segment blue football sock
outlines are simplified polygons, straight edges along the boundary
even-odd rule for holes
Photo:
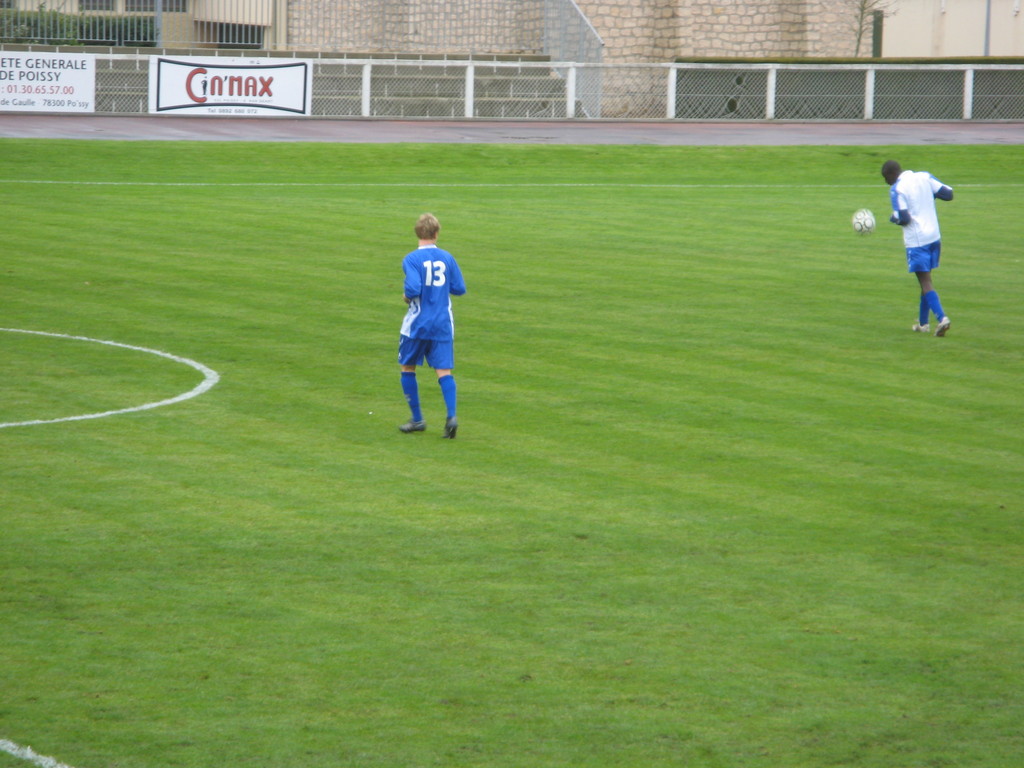
[[[439,378],[438,380],[444,399],[447,410],[447,418],[454,418],[456,415],[456,383],[453,375],[449,374]]]
[[[919,315],[919,324],[923,326],[929,323],[929,305],[927,300],[923,294],[920,296]]]
[[[423,418],[420,406],[417,380],[415,372],[409,372],[403,371],[401,374],[401,386],[408,404],[410,408],[413,421],[422,421]]]
[[[937,292],[933,290],[927,293],[923,297],[938,320],[940,320],[945,317]]]

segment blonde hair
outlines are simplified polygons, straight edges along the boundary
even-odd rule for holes
[[[437,238],[440,228],[440,224],[437,218],[431,213],[423,213],[416,222],[414,232],[420,240],[433,240]]]

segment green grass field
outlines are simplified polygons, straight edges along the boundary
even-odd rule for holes
[[[0,140],[1,219],[0,326],[114,341],[197,360],[221,375],[212,391],[172,406],[103,418],[0,428],[0,737],[76,768],[361,767],[1009,768],[1024,764],[1024,274],[1024,147],[737,148],[358,145]],[[173,397],[200,384],[196,369],[141,352],[58,337],[0,332],[0,425],[115,410]],[[441,244],[458,257],[470,291],[456,302],[459,439],[440,440],[444,404],[429,370],[419,376],[429,432],[406,436],[395,429],[408,418],[394,358],[402,313],[400,258],[415,246],[412,223],[428,209],[442,220]],[[944,261],[934,280],[954,326],[945,339],[910,332],[918,301],[878,168],[891,156],[954,185],[956,201],[942,205]],[[881,220],[875,235],[856,237],[848,218],[865,205]],[[0,768],[27,768],[25,760],[0,750]]]

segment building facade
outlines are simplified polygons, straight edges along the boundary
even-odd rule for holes
[[[885,19],[882,55],[892,57],[974,57],[978,56],[1011,57],[1024,56],[1024,14],[1021,0],[900,0],[895,5],[896,12]]]
[[[21,26],[2,14],[21,13],[26,17],[74,13],[89,18],[91,39],[83,33],[79,42],[105,44],[122,39],[168,47],[224,47],[340,53],[497,54],[530,54],[594,60],[573,42],[585,36],[592,37],[605,63],[651,63],[686,58],[748,58],[863,57],[879,54],[886,57],[1024,56],[1024,18],[1020,0],[575,0],[395,0],[48,0],[0,0],[0,38]],[[146,18],[145,34],[133,35],[129,21]],[[109,21],[118,33],[103,33],[102,21]],[[558,46],[550,45],[553,32],[564,38]],[[46,38],[46,34],[28,34],[29,39]]]

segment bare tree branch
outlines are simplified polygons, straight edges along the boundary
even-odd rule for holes
[[[855,57],[860,55],[865,33],[870,31],[873,27],[875,15],[880,13],[883,17],[895,15],[895,0],[846,0],[852,12],[851,24],[855,35]]]

